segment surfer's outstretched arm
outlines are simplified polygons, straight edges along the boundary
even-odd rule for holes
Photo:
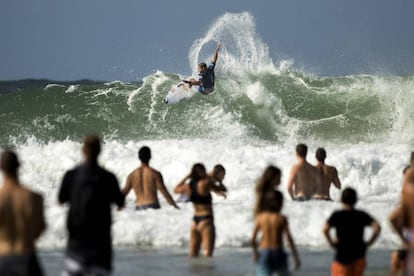
[[[213,63],[215,64],[218,58],[218,53],[221,47],[221,44],[218,44],[216,48],[215,52],[212,59]]]

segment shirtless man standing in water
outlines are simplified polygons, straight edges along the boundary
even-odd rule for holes
[[[39,195],[22,186],[19,181],[17,171],[20,165],[16,154],[11,151],[7,150],[1,153],[0,162],[0,168],[3,175],[3,184],[0,190],[0,275],[43,275],[37,259],[35,247],[35,242],[46,227],[44,213],[43,198]]]
[[[306,161],[307,150],[307,146],[304,144],[298,144],[296,147],[296,156],[298,163],[294,165],[291,169],[288,182],[288,191],[290,195],[293,200],[302,201],[310,200],[313,196],[319,192],[321,185],[321,180],[317,169],[312,165]]]
[[[179,208],[173,199],[165,186],[161,173],[149,166],[149,161],[151,157],[151,151],[149,147],[144,146],[139,151],[138,156],[142,164],[136,169],[129,174],[125,185],[122,192],[126,198],[131,189],[134,189],[136,196],[136,210],[155,209],[160,209],[157,193],[158,189],[162,193],[170,205],[171,205],[177,209]]]
[[[314,196],[315,199],[328,200],[332,200],[329,193],[331,183],[333,183],[337,189],[341,189],[341,183],[339,179],[337,169],[334,167],[325,164],[326,155],[327,156],[325,148],[318,148],[316,152],[316,156],[317,162],[316,167],[320,173],[321,183],[321,188],[318,194]]]

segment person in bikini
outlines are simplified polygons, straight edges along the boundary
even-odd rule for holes
[[[18,175],[18,169],[20,166],[17,155],[12,151],[6,150],[1,153],[0,160],[0,169],[3,175],[3,181],[0,191],[0,275],[9,275],[38,276],[43,275],[36,253],[35,242],[46,228],[44,213],[43,199],[41,195],[31,191],[20,183]]]
[[[186,194],[190,199],[194,207],[194,214],[190,232],[190,244],[189,257],[198,257],[201,245],[203,246],[203,255],[207,257],[212,257],[215,243],[215,231],[211,192],[213,192],[224,197],[226,196],[219,186],[215,185],[214,181],[208,176],[204,164],[198,163],[193,166],[191,172],[176,186],[174,192],[180,194]],[[190,184],[186,184],[188,180]]]
[[[253,259],[256,263],[256,267],[257,275],[262,276],[272,275],[276,272],[279,275],[289,275],[287,259],[287,255],[284,248],[283,241],[283,237],[286,237],[294,258],[295,264],[295,268],[298,269],[301,265],[301,263],[293,238],[289,229],[288,219],[280,213],[283,205],[283,196],[281,192],[273,190],[266,193],[259,212],[255,217],[255,224],[252,237]],[[256,239],[260,233],[261,235],[261,239],[258,247]]]
[[[202,63],[198,64],[198,74],[199,72],[198,80],[192,78],[185,80],[183,80],[183,82],[189,84],[190,86],[195,85],[199,86],[198,87],[198,91],[202,94],[206,95],[214,91],[215,79],[214,69],[218,58],[218,53],[221,47],[221,43],[220,45],[219,43],[212,58],[211,64],[207,67],[206,63]]]
[[[335,167],[325,164],[325,160],[327,155],[325,148],[318,148],[315,155],[317,162],[316,167],[319,172],[321,181],[321,187],[318,193],[312,197],[315,199],[318,199],[332,201],[329,192],[331,184],[332,182],[337,189],[341,189],[341,183],[338,174],[337,170]]]
[[[149,166],[149,162],[151,158],[151,151],[149,147],[145,146],[139,149],[138,156],[141,162],[141,166],[132,171],[128,176],[125,185],[122,190],[123,195],[126,197],[132,188],[134,190],[136,197],[136,210],[156,209],[160,209],[161,207],[158,199],[157,192],[160,191],[170,205],[179,210],[179,208],[168,191],[164,183],[163,178],[161,173]]]
[[[293,200],[300,201],[305,201],[309,200],[318,193],[321,187],[321,181],[319,173],[317,169],[312,165],[306,161],[306,157],[308,149],[305,144],[298,144],[296,147],[296,156],[298,163],[291,168],[287,186],[289,194]]]
[[[213,168],[213,169],[208,175],[218,188],[222,193],[223,196],[227,196],[226,194],[228,190],[227,191],[227,187],[223,184],[223,181],[225,177],[226,172],[224,166],[220,164],[216,164]],[[183,193],[178,197],[177,202],[190,202],[190,198],[185,194]]]

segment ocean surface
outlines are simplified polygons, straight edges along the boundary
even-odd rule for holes
[[[26,185],[44,195],[48,228],[37,244],[43,250],[61,250],[66,244],[65,219],[68,208],[57,205],[57,191],[64,173],[81,161],[81,139],[85,134],[96,133],[104,138],[103,151],[99,160],[102,165],[115,173],[122,187],[129,172],[139,165],[136,151],[143,145],[150,146],[154,155],[150,164],[162,172],[167,187],[170,191],[187,174],[194,163],[202,161],[209,169],[219,162],[227,168],[225,183],[229,190],[228,199],[214,197],[215,220],[217,233],[216,247],[220,249],[238,249],[248,247],[253,225],[252,216],[255,183],[267,165],[274,164],[283,170],[281,189],[287,199],[286,184],[290,167],[296,162],[294,153],[295,145],[301,141],[309,145],[308,161],[315,164],[314,151],[322,145],[328,152],[327,164],[336,166],[343,185],[356,188],[359,195],[358,207],[371,213],[383,225],[382,233],[374,248],[384,250],[398,247],[399,243],[388,224],[387,216],[398,204],[403,169],[409,162],[410,153],[414,148],[414,75],[401,76],[353,75],[330,77],[315,75],[297,68],[291,60],[271,60],[269,48],[256,32],[254,19],[250,13],[231,14],[227,12],[209,27],[204,37],[195,40],[188,53],[191,71],[195,73],[197,61],[208,61],[217,43],[223,43],[216,69],[216,89],[210,96],[196,95],[187,101],[174,105],[165,105],[162,100],[169,89],[186,75],[181,72],[157,71],[143,78],[142,83],[108,82],[82,82],[68,83],[43,81],[0,83],[0,147],[11,146],[16,149],[22,161],[21,178]],[[156,211],[134,212],[134,197],[132,193],[128,196],[126,209],[120,212],[114,211],[113,242],[116,247],[187,248],[193,206],[187,204],[180,205],[181,210],[175,210],[161,197],[162,210]],[[283,211],[288,217],[293,235],[298,246],[325,251],[329,248],[322,234],[322,226],[333,210],[340,208],[338,191],[332,187],[331,194],[335,202],[312,201],[303,203],[286,200]]]

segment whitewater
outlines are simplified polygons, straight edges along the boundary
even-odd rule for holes
[[[253,220],[254,184],[267,165],[272,164],[281,168],[283,173],[280,189],[287,198],[282,212],[287,215],[296,243],[301,246],[324,249],[329,248],[322,235],[322,226],[333,210],[340,208],[339,199],[340,192],[332,187],[331,195],[335,202],[293,202],[288,198],[286,183],[290,167],[295,163],[294,151],[296,143],[303,142],[309,146],[308,161],[315,163],[314,153],[317,147],[324,146],[328,154],[327,163],[337,167],[342,185],[356,188],[359,194],[358,207],[371,213],[381,223],[383,230],[375,248],[396,248],[400,243],[386,221],[390,211],[398,205],[403,169],[409,162],[410,153],[414,148],[414,76],[353,75],[332,77],[320,76],[295,68],[293,60],[272,60],[271,50],[256,32],[254,17],[249,13],[225,13],[213,23],[203,37],[195,40],[188,53],[189,70],[194,73],[198,62],[207,62],[218,42],[223,45],[216,68],[216,91],[209,96],[197,95],[185,102],[174,105],[165,105],[162,100],[168,89],[189,73],[157,71],[145,77],[142,83],[119,82],[65,85],[53,83],[37,87],[27,87],[18,91],[0,94],[0,145],[15,147],[22,161],[21,178],[25,185],[44,194],[48,227],[38,244],[40,248],[64,248],[66,241],[65,221],[68,208],[57,203],[57,193],[63,174],[81,161],[81,139],[85,134],[98,133],[104,138],[103,151],[99,160],[104,167],[114,172],[122,187],[129,172],[139,165],[136,151],[143,145],[151,146],[153,154],[151,165],[162,172],[167,188],[171,191],[196,162],[203,162],[209,170],[217,163],[223,164],[227,170],[225,185],[229,188],[228,199],[213,197],[217,235],[216,246],[220,248],[237,248],[249,246]],[[114,210],[113,241],[116,246],[147,247],[187,247],[192,213],[192,204],[180,204],[181,210],[175,210],[161,197],[162,210],[134,212],[134,194],[127,196],[127,206],[121,213]]]

